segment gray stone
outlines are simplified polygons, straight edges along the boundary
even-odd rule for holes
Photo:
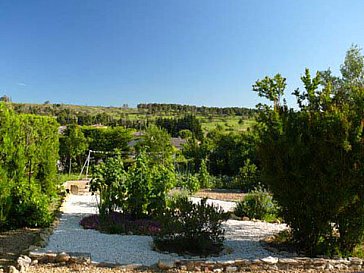
[[[332,264],[328,263],[327,263],[325,267],[325,270],[329,270],[330,271],[335,269],[335,268]]]
[[[19,273],[19,272],[14,266],[10,266],[8,270],[9,273]]]
[[[349,260],[352,265],[361,265],[363,264],[363,260],[359,258],[355,257],[350,257]]]
[[[348,265],[344,264],[335,264],[335,266],[334,267],[339,270],[347,270],[348,269]]]
[[[219,264],[226,266],[232,265],[236,263],[235,262],[234,260],[230,260],[226,261],[220,261]]]
[[[212,271],[215,273],[221,273],[223,270],[221,268],[217,268]]]
[[[45,252],[31,251],[29,253],[29,257],[33,259],[38,259],[44,256]]]
[[[270,256],[266,257],[260,260],[267,264],[274,264],[278,263],[278,258],[272,257],[273,256]]]
[[[238,267],[234,266],[227,266],[225,270],[227,271],[225,272],[234,272],[238,271]]]
[[[63,252],[60,253],[56,256],[55,261],[58,263],[65,263],[69,261],[71,257],[67,253]]]
[[[295,265],[299,263],[296,259],[286,258],[279,258],[278,263],[291,265]]]
[[[159,260],[157,264],[159,269],[166,270],[170,269],[175,267],[175,263],[174,260],[170,260],[162,259],[163,260]]]
[[[18,257],[17,262],[17,267],[20,271],[21,272],[26,272],[30,265],[32,261],[31,258],[25,255],[20,255],[22,256]]]
[[[353,270],[361,270],[362,268],[362,266],[361,265],[353,264],[354,265],[350,265],[349,268]]]
[[[273,270],[274,271],[279,269],[277,265],[275,264],[272,265],[272,264],[268,265],[266,267],[267,270],[272,271]]]

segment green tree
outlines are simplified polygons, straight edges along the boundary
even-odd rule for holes
[[[151,163],[165,164],[168,165],[173,162],[173,156],[174,152],[173,147],[171,143],[171,138],[167,131],[159,128],[151,124],[146,131],[142,141],[136,146],[137,150],[143,150],[147,153]]]
[[[286,87],[286,79],[281,76],[280,74],[276,74],[273,78],[271,78],[267,76],[262,80],[256,82],[253,86],[253,90],[257,92],[258,92],[259,96],[264,97],[274,102],[274,107],[275,109],[279,107],[280,103],[280,99],[283,94]]]
[[[90,187],[91,191],[95,192],[99,192],[100,196],[100,200],[98,205],[100,214],[103,215],[109,214],[113,212],[117,209],[125,210],[127,205],[126,201],[128,196],[127,179],[127,173],[124,168],[122,159],[120,155],[116,155],[118,156],[107,158],[105,162],[103,162],[96,166],[93,173],[93,177],[90,183]]]
[[[340,81],[331,82],[329,76],[322,82],[320,72],[312,79],[307,69],[302,79],[305,89],[302,93],[298,90],[294,91],[300,110],[289,109],[285,106],[275,107],[273,111],[268,106],[263,107],[258,119],[259,123],[257,127],[260,139],[257,146],[257,151],[262,167],[262,180],[273,193],[281,208],[282,215],[287,224],[291,227],[294,240],[300,248],[310,255],[314,255],[324,248],[327,254],[335,254],[338,249],[342,255],[348,255],[363,238],[364,234],[364,193],[362,185],[363,177],[364,147],[363,116],[364,86],[357,83],[342,85],[350,75],[360,75],[356,72],[350,73],[346,71]],[[342,96],[337,90],[343,90],[344,87],[346,96]],[[345,60],[352,57],[350,49]],[[272,93],[276,92],[273,85]],[[339,236],[335,235],[338,230]]]
[[[81,161],[79,157],[84,154],[88,147],[87,140],[84,135],[79,126],[74,124],[70,124],[72,125],[68,125],[66,130],[64,133],[63,137],[60,139],[61,143],[60,152],[61,150],[61,156],[63,156],[69,164],[68,170],[70,174],[71,173],[72,167],[72,161],[77,159],[78,158],[80,162],[79,161],[79,166]]]
[[[206,162],[204,159],[201,162],[200,168],[198,174],[198,178],[200,183],[200,187],[203,188],[209,188],[210,186],[210,176],[207,169]]]
[[[353,45],[347,52],[344,62],[340,69],[342,76],[342,80],[346,83],[350,85],[359,85],[363,86],[364,82],[364,57],[361,53],[361,49],[357,45]]]

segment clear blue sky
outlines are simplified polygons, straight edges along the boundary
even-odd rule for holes
[[[290,93],[298,84],[306,66],[314,71],[331,67],[336,74],[348,48],[354,43],[364,48],[364,1],[309,0],[245,0],[81,0],[0,0],[0,96],[6,94],[16,102],[31,102],[42,103],[47,100],[53,103],[68,103],[72,104],[118,106],[126,103],[132,106],[142,102],[175,103],[214,106],[239,106],[254,107],[259,100],[250,87],[256,80],[279,72],[287,78]]]

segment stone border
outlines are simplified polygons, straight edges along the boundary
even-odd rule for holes
[[[184,271],[198,271],[219,273],[224,272],[230,273],[244,271],[261,271],[284,270],[297,270],[302,269],[306,270],[310,269],[331,271],[346,270],[359,270],[364,269],[364,259],[353,257],[342,259],[310,258],[305,257],[285,258],[278,258],[269,256],[265,258],[251,260],[245,259],[226,261],[202,260],[191,260],[187,259],[181,260],[159,260],[156,265],[160,270],[178,269]],[[18,258],[16,269],[14,266],[10,271],[10,266],[8,272],[17,273],[18,268],[22,272],[26,272],[30,265],[51,263],[67,265],[70,264],[81,264],[85,265],[94,264],[100,267],[121,267],[131,269],[137,269],[148,268],[148,266],[133,264],[126,265],[120,264],[96,263],[92,262],[90,253],[40,252],[32,252],[27,256],[23,255]]]
[[[276,258],[271,256],[261,259],[249,260],[245,259],[228,261],[196,261],[186,260],[174,261],[173,268],[171,263],[166,261],[159,261],[157,266],[161,269],[177,268],[178,269],[192,271],[212,271],[216,273],[225,272],[248,271],[255,271],[264,270],[268,271],[273,270],[306,269],[327,270],[359,270],[363,268],[363,260],[355,257],[346,259],[337,259],[311,258],[304,257],[288,258]]]

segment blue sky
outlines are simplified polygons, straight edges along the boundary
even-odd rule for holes
[[[65,103],[89,105],[119,106],[126,103],[132,106],[144,102],[173,103],[213,106],[237,106],[254,107],[260,100],[251,89],[252,84],[259,78],[280,73],[287,78],[289,94],[300,85],[299,80],[306,66],[313,71],[330,68],[337,74],[348,48],[354,43],[364,48],[364,1],[337,0],[262,0],[258,1],[232,0],[97,0],[15,0],[0,0],[0,95],[6,94],[16,102],[27,102],[42,103],[48,100],[54,103]],[[287,100],[293,102],[293,97]]]

